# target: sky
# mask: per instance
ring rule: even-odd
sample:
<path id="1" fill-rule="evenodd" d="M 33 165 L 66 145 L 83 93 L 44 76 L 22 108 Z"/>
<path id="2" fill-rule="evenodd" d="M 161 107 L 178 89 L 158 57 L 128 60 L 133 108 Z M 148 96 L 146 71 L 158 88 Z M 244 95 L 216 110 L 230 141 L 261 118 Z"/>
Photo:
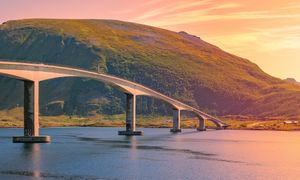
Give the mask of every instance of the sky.
<path id="1" fill-rule="evenodd" d="M 196 35 L 208 42 L 218 46 L 226 51 L 248 59 L 257 64 L 266 72 L 276 77 L 283 78 L 291 77 L 300 81 L 300 0 L 106 0 L 108 1 L 100 0 L 0 0 L 0 23 L 10 20 L 32 18 L 94 19 L 114 19 L 140 23 L 163 28 L 175 31 L 185 31 L 191 34 Z"/>

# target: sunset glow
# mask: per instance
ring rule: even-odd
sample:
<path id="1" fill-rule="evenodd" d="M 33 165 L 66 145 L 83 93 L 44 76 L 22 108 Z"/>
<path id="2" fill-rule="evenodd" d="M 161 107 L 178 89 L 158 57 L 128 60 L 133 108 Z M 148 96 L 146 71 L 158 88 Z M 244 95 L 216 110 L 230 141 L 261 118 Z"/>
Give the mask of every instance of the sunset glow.
<path id="1" fill-rule="evenodd" d="M 187 0 L 183 1 L 175 0 L 152 0 L 148 1 L 134 0 L 112 0 L 108 1 L 90 0 L 53 0 L 49 1 L 29 0 L 4 0 L 0 2 L 0 23 L 4 22 L 8 20 L 30 18 L 69 18 L 92 19 L 115 19 L 140 23 L 164 28 L 175 31 L 184 31 L 199 36 L 204 40 L 216 45 L 229 52 L 249 59 L 257 64 L 265 71 L 274 76 L 282 78 L 293 77 L 300 81 L 300 73 L 299 69 L 300 65 L 300 2 L 296 0 L 288 0 L 284 1 L 280 0 L 263 1 L 253 0 L 249 1 L 229 0 Z"/>

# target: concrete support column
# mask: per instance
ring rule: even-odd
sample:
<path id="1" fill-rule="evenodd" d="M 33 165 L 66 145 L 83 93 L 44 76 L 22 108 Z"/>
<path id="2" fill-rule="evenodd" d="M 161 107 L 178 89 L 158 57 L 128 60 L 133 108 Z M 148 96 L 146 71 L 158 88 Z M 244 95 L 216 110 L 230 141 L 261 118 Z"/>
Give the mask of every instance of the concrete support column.
<path id="1" fill-rule="evenodd" d="M 39 143 L 50 142 L 50 137 L 48 136 L 39 136 L 39 81 L 24 81 L 24 136 L 14 137 L 13 138 L 13 142 L 22 143 Z"/>
<path id="2" fill-rule="evenodd" d="M 135 95 L 127 94 L 126 93 L 127 98 L 126 103 L 126 131 L 135 131 L 136 129 L 136 97 Z"/>
<path id="3" fill-rule="evenodd" d="M 203 117 L 199 116 L 198 119 L 199 117 L 199 127 L 196 129 L 199 131 L 206 131 L 205 123 L 205 119 Z"/>
<path id="4" fill-rule="evenodd" d="M 24 136 L 39 136 L 39 103 L 39 82 L 25 81 L 24 82 Z"/>
<path id="5" fill-rule="evenodd" d="M 175 133 L 177 132 L 181 132 L 181 126 L 180 128 L 181 118 L 181 114 L 180 110 L 176 109 L 173 109 L 173 127 L 170 131 Z"/>
<path id="6" fill-rule="evenodd" d="M 119 131 L 119 135 L 129 135 L 127 136 L 136 135 L 142 135 L 142 132 L 140 131 L 136 131 L 136 95 L 130 94 L 126 94 L 126 131 Z"/>

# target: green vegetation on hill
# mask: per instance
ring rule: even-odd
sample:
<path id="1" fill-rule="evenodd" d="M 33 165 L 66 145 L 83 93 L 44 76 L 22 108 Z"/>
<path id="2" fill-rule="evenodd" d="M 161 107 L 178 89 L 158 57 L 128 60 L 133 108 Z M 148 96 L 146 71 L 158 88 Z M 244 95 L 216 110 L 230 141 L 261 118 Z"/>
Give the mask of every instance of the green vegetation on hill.
<path id="1" fill-rule="evenodd" d="M 143 84 L 176 99 L 180 100 L 214 115 L 229 115 L 227 114 L 261 116 L 265 117 L 282 116 L 289 118 L 295 118 L 300 116 L 300 86 L 273 77 L 265 73 L 256 65 L 247 60 L 228 53 L 210 44 L 195 36 L 182 32 L 178 33 L 154 27 L 120 21 L 106 20 L 65 20 L 31 19 L 6 22 L 0 26 L 0 59 L 5 59 L 25 61 L 33 61 L 54 64 L 62 64 L 111 74 Z M 41 82 L 41 101 L 42 113 L 46 115 L 74 115 L 117 114 L 124 113 L 124 106 L 125 96 L 117 90 L 102 83 L 84 79 L 74 78 L 65 78 Z M 17 106 L 22 106 L 22 82 L 3 77 L 0 81 L 0 86 L 5 88 L 0 88 L 0 108 L 5 109 Z M 157 100 L 146 97 L 138 97 L 138 112 L 146 114 L 170 114 L 170 108 L 165 104 Z"/>

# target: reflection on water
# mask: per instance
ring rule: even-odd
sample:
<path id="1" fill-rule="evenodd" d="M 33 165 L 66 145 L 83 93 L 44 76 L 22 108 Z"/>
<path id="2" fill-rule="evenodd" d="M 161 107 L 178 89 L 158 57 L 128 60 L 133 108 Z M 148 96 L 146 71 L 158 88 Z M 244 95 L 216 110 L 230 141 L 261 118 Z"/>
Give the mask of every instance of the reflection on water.
<path id="1" fill-rule="evenodd" d="M 137 147 L 138 145 L 138 141 L 136 136 L 128 136 L 126 137 L 125 135 L 126 141 L 127 139 L 130 143 L 131 144 L 127 145 L 129 150 L 130 150 L 130 159 L 134 160 L 138 159 L 138 154 L 137 150 L 138 151 Z"/>
<path id="2" fill-rule="evenodd" d="M 41 161 L 40 144 L 36 144 L 26 143 L 21 145 L 23 146 L 23 152 L 24 156 L 22 157 L 24 157 L 26 161 L 32 162 L 33 168 L 33 172 L 26 174 L 35 177 L 41 177 L 40 167 Z M 24 172 L 23 173 L 24 175 Z"/>
<path id="3" fill-rule="evenodd" d="M 84 176 L 76 175 L 78 176 L 72 175 L 74 176 L 70 175 L 52 174 L 50 173 L 40 173 L 39 176 L 36 176 L 35 172 L 25 171 L 1 171 L 0 173 L 6 175 L 10 175 L 28 177 L 32 177 L 34 179 L 38 178 L 38 179 L 42 178 L 45 179 L 43 178 L 49 179 L 47 178 L 56 179 L 73 180 L 107 180 L 111 180 L 107 178 L 103 178 L 88 176 Z"/>
<path id="4" fill-rule="evenodd" d="M 169 133 L 167 129 L 143 129 L 146 136 L 126 137 L 117 135 L 118 128 L 53 128 L 49 129 L 42 129 L 43 134 L 51 135 L 53 140 L 51 144 L 11 144 L 11 136 L 22 133 L 22 129 L 0 129 L 0 146 L 1 150 L 0 157 L 0 179 L 107 179 L 231 179 L 297 179 L 300 175 L 298 170 L 300 166 L 300 132 L 245 131 L 215 131 L 197 132 L 193 130 L 186 130 L 182 133 L 176 134 Z"/>

